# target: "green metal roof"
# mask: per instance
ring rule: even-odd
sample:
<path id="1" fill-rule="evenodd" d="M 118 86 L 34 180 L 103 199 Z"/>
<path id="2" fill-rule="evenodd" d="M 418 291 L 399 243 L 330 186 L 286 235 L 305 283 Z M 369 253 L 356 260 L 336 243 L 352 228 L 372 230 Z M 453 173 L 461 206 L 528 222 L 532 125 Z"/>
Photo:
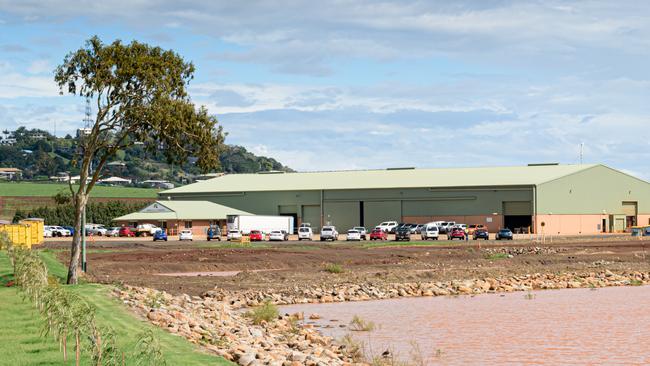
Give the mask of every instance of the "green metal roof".
<path id="1" fill-rule="evenodd" d="M 114 219 L 114 221 L 164 220 L 213 220 L 226 219 L 228 215 L 251 215 L 251 213 L 218 204 L 208 201 L 157 201 L 137 212 L 125 215 Z"/>
<path id="2" fill-rule="evenodd" d="M 230 174 L 161 192 L 161 197 L 170 194 L 226 192 L 269 191 L 362 189 L 399 188 L 422 188 L 505 186 L 536 185 L 597 166 L 598 165 L 534 165 L 532 166 L 465 168 L 435 169 L 398 169 L 351 171 L 282 173 Z"/>

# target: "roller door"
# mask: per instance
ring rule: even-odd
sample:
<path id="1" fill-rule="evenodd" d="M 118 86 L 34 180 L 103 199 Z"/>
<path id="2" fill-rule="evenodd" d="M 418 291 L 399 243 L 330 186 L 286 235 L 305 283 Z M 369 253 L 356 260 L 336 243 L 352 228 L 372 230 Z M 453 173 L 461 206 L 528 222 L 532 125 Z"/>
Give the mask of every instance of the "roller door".
<path id="1" fill-rule="evenodd" d="M 384 221 L 402 221 L 401 205 L 401 201 L 364 201 L 364 224 L 367 228 L 371 228 L 379 224 Z"/>
<path id="2" fill-rule="evenodd" d="M 320 223 L 321 225 L 320 216 L 321 214 L 319 205 L 304 205 L 302 213 L 302 223 L 310 223 L 312 226 L 312 228 L 315 232 L 320 230 Z"/>

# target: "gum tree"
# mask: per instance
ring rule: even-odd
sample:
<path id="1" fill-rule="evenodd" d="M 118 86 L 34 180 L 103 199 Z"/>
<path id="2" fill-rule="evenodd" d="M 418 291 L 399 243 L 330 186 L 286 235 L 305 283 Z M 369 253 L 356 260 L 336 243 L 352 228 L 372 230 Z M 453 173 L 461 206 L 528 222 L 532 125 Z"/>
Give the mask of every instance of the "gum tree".
<path id="1" fill-rule="evenodd" d="M 205 107 L 197 108 L 191 101 L 187 92 L 188 83 L 193 78 L 194 66 L 174 52 L 134 41 L 126 45 L 118 40 L 106 45 L 96 36 L 87 41 L 84 47 L 68 54 L 55 71 L 55 80 L 62 95 L 66 93 L 89 99 L 96 111 L 89 131 L 79 138 L 80 153 L 74 164 L 81 170 L 78 186 L 69 185 L 75 212 L 75 231 L 71 248 L 71 255 L 67 283 L 77 284 L 80 267 L 82 213 L 88 202 L 89 196 L 108 160 L 120 150 L 136 142 L 143 143 L 149 153 L 163 153 L 169 163 L 182 164 L 192 157 L 197 157 L 196 164 L 204 171 L 215 169 L 219 163 L 219 153 L 223 145 L 224 135 L 215 117 L 209 115 Z"/>

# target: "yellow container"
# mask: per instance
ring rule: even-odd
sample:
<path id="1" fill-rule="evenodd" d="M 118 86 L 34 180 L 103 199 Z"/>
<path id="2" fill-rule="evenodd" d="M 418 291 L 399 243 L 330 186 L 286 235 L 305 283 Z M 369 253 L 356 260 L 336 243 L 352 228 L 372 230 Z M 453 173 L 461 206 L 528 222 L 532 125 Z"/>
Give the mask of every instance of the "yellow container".
<path id="1" fill-rule="evenodd" d="M 44 219 L 38 218 L 29 218 L 20 221 L 19 223 L 22 224 L 29 225 L 31 229 L 31 235 L 32 245 L 36 245 L 44 243 Z"/>
<path id="2" fill-rule="evenodd" d="M 6 233 L 10 241 L 16 246 L 24 246 L 31 250 L 32 242 L 32 229 L 30 225 L 18 224 L 13 224 L 11 225 L 0 225 L 0 233 L 2 232 Z"/>

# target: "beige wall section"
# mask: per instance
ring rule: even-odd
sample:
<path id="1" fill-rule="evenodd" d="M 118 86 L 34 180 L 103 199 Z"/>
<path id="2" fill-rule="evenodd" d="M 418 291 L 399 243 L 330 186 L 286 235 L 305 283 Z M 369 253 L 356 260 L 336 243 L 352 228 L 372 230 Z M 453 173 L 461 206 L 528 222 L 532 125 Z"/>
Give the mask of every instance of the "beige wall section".
<path id="1" fill-rule="evenodd" d="M 554 215 L 538 215 L 534 221 L 537 229 L 537 233 L 542 234 L 564 235 L 597 234 L 602 232 L 602 226 L 603 220 L 606 220 L 606 229 L 608 229 L 609 223 L 609 215 Z M 540 223 L 545 223 L 544 228 Z"/>
<path id="2" fill-rule="evenodd" d="M 650 215 L 650 184 L 641 180 L 602 165 L 598 165 L 586 170 L 552 181 L 539 185 L 537 189 L 537 214 L 544 215 L 548 214 L 559 215 L 597 215 L 604 214 L 611 215 L 624 214 L 623 202 L 638 202 L 638 215 Z"/>
<path id="3" fill-rule="evenodd" d="M 645 226 L 650 225 L 650 214 L 648 215 L 638 215 L 637 220 L 637 224 L 640 226 Z"/>
<path id="4" fill-rule="evenodd" d="M 474 224 L 482 224 L 486 226 L 490 232 L 494 232 L 503 227 L 503 215 L 473 215 L 469 216 L 406 216 L 402 218 L 402 222 L 411 223 L 423 224 L 435 221 L 452 221 L 469 225 Z M 489 218 L 491 222 L 488 221 Z"/>

